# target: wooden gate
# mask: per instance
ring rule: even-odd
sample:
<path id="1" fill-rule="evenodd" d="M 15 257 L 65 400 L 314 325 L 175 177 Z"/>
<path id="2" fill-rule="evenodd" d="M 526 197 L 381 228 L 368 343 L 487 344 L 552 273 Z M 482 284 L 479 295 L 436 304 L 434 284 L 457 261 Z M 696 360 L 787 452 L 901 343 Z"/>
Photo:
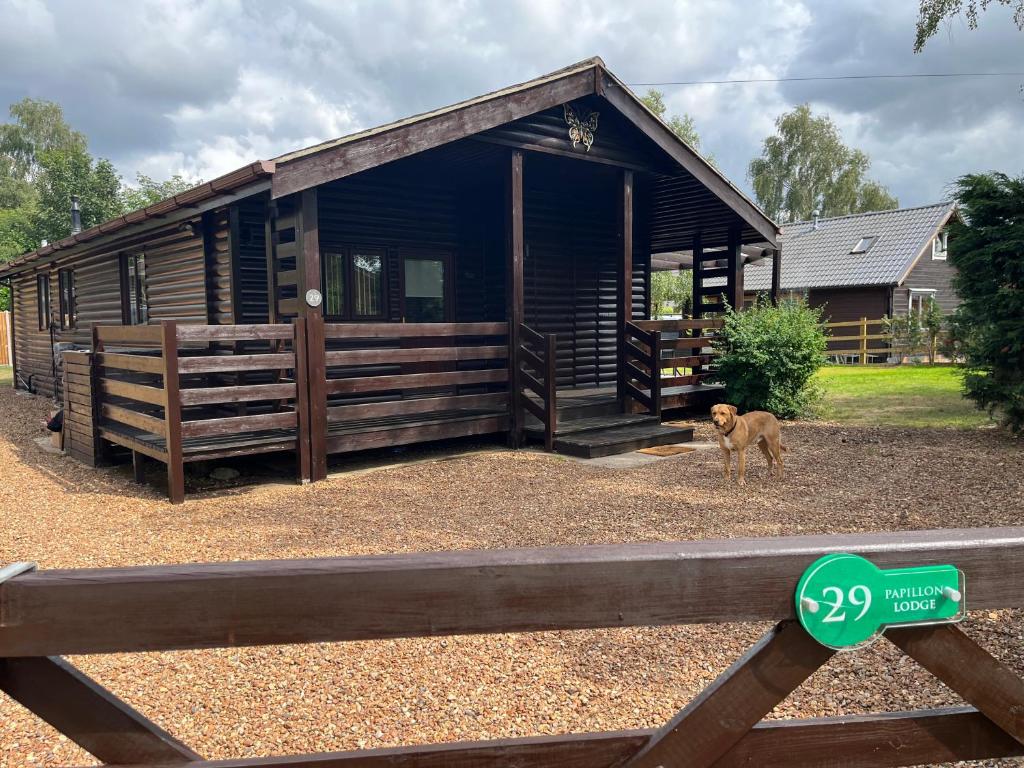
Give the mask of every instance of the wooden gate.
<path id="1" fill-rule="evenodd" d="M 10 311 L 2 311 L 0 314 L 0 366 L 12 365 L 11 316 Z"/>
<path id="2" fill-rule="evenodd" d="M 0 571 L 0 689 L 107 764 L 225 768 L 537 768 L 555 765 L 569 768 L 787 766 L 900 766 L 1024 755 L 1024 682 L 955 625 L 891 629 L 883 635 L 961 696 L 970 707 L 781 721 L 763 718 L 835 653 L 811 639 L 794 619 L 794 589 L 803 570 L 820 555 L 832 552 L 859 553 L 881 567 L 952 563 L 966 573 L 966 603 L 973 611 L 1024 607 L 1024 527 L 514 550 L 470 551 L 289 561 L 248 562 L 103 569 L 34 571 L 21 564 Z M 489 633 L 755 621 L 778 622 L 763 638 L 668 723 L 656 730 L 609 732 L 209 762 L 62 659 L 61 655 L 156 651 Z"/>

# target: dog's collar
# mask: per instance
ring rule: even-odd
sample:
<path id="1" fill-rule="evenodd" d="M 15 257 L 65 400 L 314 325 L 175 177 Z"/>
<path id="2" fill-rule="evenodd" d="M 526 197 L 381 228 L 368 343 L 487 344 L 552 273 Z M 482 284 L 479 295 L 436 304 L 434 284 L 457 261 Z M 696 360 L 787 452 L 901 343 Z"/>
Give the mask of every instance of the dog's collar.
<path id="1" fill-rule="evenodd" d="M 738 418 L 733 420 L 734 421 L 733 425 L 728 432 L 722 433 L 721 434 L 726 437 L 730 435 L 735 429 L 738 423 Z"/>

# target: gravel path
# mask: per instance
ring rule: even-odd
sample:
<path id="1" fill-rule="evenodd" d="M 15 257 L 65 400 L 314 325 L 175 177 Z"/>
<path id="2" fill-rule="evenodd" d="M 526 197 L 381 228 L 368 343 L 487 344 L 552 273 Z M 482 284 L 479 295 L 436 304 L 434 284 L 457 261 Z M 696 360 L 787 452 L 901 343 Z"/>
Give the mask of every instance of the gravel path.
<path id="1" fill-rule="evenodd" d="M 278 558 L 485 547 L 505 547 L 1021 524 L 1024 454 L 1017 443 L 991 430 L 962 432 L 786 424 L 788 476 L 784 484 L 764 485 L 764 463 L 756 457 L 745 490 L 721 485 L 717 451 L 687 453 L 628 471 L 603 468 L 535 453 L 483 446 L 470 455 L 340 474 L 312 486 L 267 483 L 191 496 L 183 506 L 171 507 L 158 491 L 133 486 L 126 469 L 94 470 L 43 452 L 33 443 L 46 403 L 4 388 L 0 393 L 0 561 L 37 560 L 42 568 L 110 566 L 216 560 Z M 748 625 L 564 632 L 73 658 L 75 663 L 206 757 L 248 756 L 468 739 L 657 726 L 693 697 L 766 629 Z M 778 716 L 816 716 L 955 704 L 959 699 L 883 641 L 863 652 L 840 655 L 777 709 Z M 0 694 L 0 767 L 89 764 L 95 761 Z M 1008 612 L 972 614 L 965 628 L 981 643 L 1024 673 L 1024 614 Z"/>

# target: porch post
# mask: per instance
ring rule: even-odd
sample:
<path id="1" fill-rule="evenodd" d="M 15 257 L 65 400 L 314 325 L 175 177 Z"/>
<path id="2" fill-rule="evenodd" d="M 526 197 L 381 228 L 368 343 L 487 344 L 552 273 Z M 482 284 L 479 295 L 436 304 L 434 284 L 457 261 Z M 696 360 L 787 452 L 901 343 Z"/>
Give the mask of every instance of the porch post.
<path id="1" fill-rule="evenodd" d="M 302 247 L 297 256 L 298 277 L 297 282 L 297 317 L 306 319 L 304 333 L 306 346 L 304 380 L 308 395 L 309 418 L 307 423 L 309 431 L 309 481 L 316 481 L 326 478 L 326 439 L 327 435 L 325 378 L 325 341 L 323 329 L 322 303 L 312 308 L 306 301 L 306 292 L 311 289 L 321 290 L 320 258 L 317 187 L 302 190 L 300 195 L 296 237 Z"/>
<path id="2" fill-rule="evenodd" d="M 694 234 L 692 248 L 692 294 L 691 298 L 692 302 L 691 315 L 692 319 L 699 319 L 704 315 L 701 307 L 704 298 L 701 291 L 703 283 L 701 272 L 703 265 L 703 256 L 702 235 L 699 231 Z"/>
<path id="3" fill-rule="evenodd" d="M 523 153 L 519 150 L 512 150 L 507 173 L 506 193 L 507 299 L 507 317 L 509 324 L 508 340 L 509 344 L 509 402 L 510 428 L 509 439 L 511 447 L 518 447 L 522 444 L 525 414 L 520 401 L 520 363 L 519 358 L 520 336 L 519 329 L 524 320 L 524 219 L 523 196 Z"/>
<path id="4" fill-rule="evenodd" d="M 776 248 L 772 252 L 772 262 L 771 285 L 770 296 L 772 305 L 777 307 L 779 300 L 780 289 L 781 281 L 781 253 L 780 249 Z"/>
<path id="5" fill-rule="evenodd" d="M 729 303 L 736 312 L 743 308 L 744 294 L 743 267 L 743 256 L 741 248 L 741 225 L 735 224 L 729 227 L 727 253 L 727 265 L 728 273 L 727 278 L 726 297 Z"/>
<path id="6" fill-rule="evenodd" d="M 632 170 L 623 170 L 622 175 L 622 192 L 619 219 L 622 255 L 618 276 L 617 317 L 617 350 L 616 383 L 617 394 L 621 407 L 625 411 L 628 405 L 625 383 L 626 379 L 625 373 L 626 323 L 632 320 L 633 226 L 633 206 L 634 178 Z M 659 371 L 655 370 L 651 372 L 652 377 L 659 375 Z"/>

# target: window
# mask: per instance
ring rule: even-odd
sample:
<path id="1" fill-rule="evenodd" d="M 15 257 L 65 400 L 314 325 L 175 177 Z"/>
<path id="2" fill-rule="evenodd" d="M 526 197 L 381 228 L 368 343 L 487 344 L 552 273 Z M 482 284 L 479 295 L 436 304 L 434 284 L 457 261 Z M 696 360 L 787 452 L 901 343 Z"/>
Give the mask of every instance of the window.
<path id="1" fill-rule="evenodd" d="M 850 252 L 852 254 L 858 254 L 865 253 L 874 245 L 877 240 L 877 236 L 869 236 L 867 237 L 862 237 Z"/>
<path id="2" fill-rule="evenodd" d="M 346 320 L 379 319 L 384 317 L 384 283 L 383 278 L 385 254 L 384 248 L 346 247 L 323 252 L 322 259 L 324 306 L 324 314 L 327 319 Z"/>
<path id="3" fill-rule="evenodd" d="M 446 259 L 439 257 L 415 257 L 405 256 L 404 261 L 404 317 L 407 322 L 444 322 L 446 318 L 445 296 L 446 288 Z"/>
<path id="4" fill-rule="evenodd" d="M 127 325 L 143 325 L 148 323 L 148 300 L 146 292 L 146 279 L 145 256 L 142 252 L 133 254 L 123 254 L 121 258 L 121 282 L 122 324 Z"/>
<path id="5" fill-rule="evenodd" d="M 948 234 L 946 231 L 942 231 L 932 240 L 932 260 L 946 260 L 947 256 L 948 238 Z"/>
<path id="6" fill-rule="evenodd" d="M 76 327 L 76 302 L 73 270 L 65 268 L 58 271 L 60 323 L 62 329 L 72 329 Z"/>
<path id="7" fill-rule="evenodd" d="M 37 275 L 37 312 L 38 328 L 40 331 L 49 329 L 51 321 L 50 312 L 50 294 L 49 277 L 47 274 Z"/>
<path id="8" fill-rule="evenodd" d="M 908 304 L 908 313 L 912 313 L 917 312 L 919 320 L 927 308 L 930 301 L 934 300 L 936 295 L 935 289 L 914 289 L 909 289 Z"/>

